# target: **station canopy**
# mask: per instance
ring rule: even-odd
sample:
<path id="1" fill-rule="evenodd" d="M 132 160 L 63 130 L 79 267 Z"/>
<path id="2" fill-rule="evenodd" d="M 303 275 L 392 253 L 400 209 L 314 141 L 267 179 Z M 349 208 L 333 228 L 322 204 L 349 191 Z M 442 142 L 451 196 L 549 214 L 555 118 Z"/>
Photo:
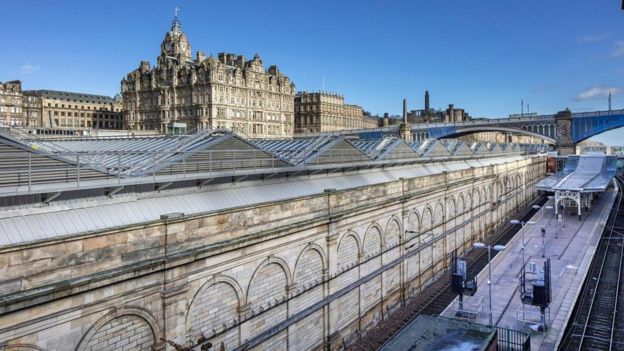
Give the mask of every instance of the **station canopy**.
<path id="1" fill-rule="evenodd" d="M 567 157 L 563 170 L 538 182 L 536 187 L 541 190 L 554 192 L 559 191 L 592 192 L 604 192 L 616 174 L 617 160 L 617 156 L 607 156 L 603 154 L 589 154 L 587 155 L 571 155 Z"/>

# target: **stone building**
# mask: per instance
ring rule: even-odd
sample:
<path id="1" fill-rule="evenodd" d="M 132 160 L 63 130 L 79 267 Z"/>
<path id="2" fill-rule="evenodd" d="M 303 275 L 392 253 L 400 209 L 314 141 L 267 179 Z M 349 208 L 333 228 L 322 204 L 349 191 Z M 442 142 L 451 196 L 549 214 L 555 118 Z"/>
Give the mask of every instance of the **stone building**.
<path id="1" fill-rule="evenodd" d="M 18 79 L 14 81 L 10 81 L 3 83 L 0 82 L 0 125 L 17 126 L 25 125 L 22 114 L 22 96 L 21 83 Z"/>
<path id="2" fill-rule="evenodd" d="M 412 124 L 425 123 L 439 123 L 462 122 L 470 119 L 470 115 L 461 108 L 456 108 L 453 104 L 449 104 L 447 110 L 437 109 L 430 109 L 430 96 L 428 91 L 425 91 L 424 100 L 424 109 L 410 110 L 407 115 L 408 122 Z"/>
<path id="3" fill-rule="evenodd" d="M 378 116 L 373 116 L 365 111 L 363 118 L 363 128 L 367 129 L 370 128 L 376 128 L 380 127 L 382 123 L 382 119 Z"/>
<path id="4" fill-rule="evenodd" d="M 42 99 L 40 96 L 32 95 L 22 95 L 23 109 L 23 118 L 27 126 L 32 127 L 40 127 L 42 122 L 41 119 L 43 113 L 42 108 Z"/>
<path id="5" fill-rule="evenodd" d="M 32 90 L 23 92 L 24 112 L 28 119 L 33 121 L 31 125 L 49 128 L 80 128 L 107 129 L 122 129 L 121 103 L 119 95 L 113 98 L 107 96 L 51 90 Z"/>
<path id="6" fill-rule="evenodd" d="M 47 181 L 24 195 L 13 190 L 19 180 L 5 174 L 0 185 L 0 292 L 0 348 L 7 350 L 91 351 L 100 350 L 174 350 L 164 339 L 188 349 L 202 339 L 226 350 L 341 350 L 406 302 L 420 298 L 430 284 L 444 278 L 453 251 L 461 255 L 491 232 L 503 227 L 538 194 L 533 184 L 544 176 L 546 157 L 542 155 L 495 154 L 482 158 L 406 164 L 404 158 L 367 171 L 367 176 L 346 162 L 326 163 L 323 171 L 311 177 L 307 172 L 265 173 L 273 179 L 260 180 L 225 172 L 216 183 L 190 181 L 193 172 L 173 179 L 170 172 L 132 179 L 138 186 L 118 187 L 118 180 L 84 166 L 80 174 L 83 184 L 90 177 L 98 181 L 86 190 L 71 188 L 63 171 L 50 174 Z M 48 158 L 40 151 L 0 138 L 0 145 L 10 152 L 15 163 L 36 159 L 35 171 L 61 160 Z M 225 134 L 220 148 L 212 137 L 207 141 L 214 146 L 203 151 L 235 153 L 237 161 L 249 153 L 251 145 L 245 141 Z M 170 166 L 195 168 L 191 157 L 182 160 L 172 154 Z M 85 141 L 91 143 L 142 144 L 147 141 L 133 138 L 125 140 Z M 42 207 L 39 199 L 49 196 L 47 188 L 59 193 Z M 219 156 L 216 167 L 232 167 Z M 21 203 L 20 216 L 13 215 L 15 203 Z M 77 167 L 68 162 L 67 171 Z M 194 162 L 207 160 L 205 155 Z"/>
<path id="7" fill-rule="evenodd" d="M 191 46 L 176 16 L 161 45 L 161 52 L 155 67 L 151 67 L 149 62 L 143 61 L 136 70 L 129 73 L 121 82 L 121 89 L 123 97 L 123 111 L 125 128 L 132 130 L 156 130 L 163 133 L 178 128 L 187 129 L 226 128 L 248 137 L 289 137 L 293 135 L 294 101 L 294 84 L 274 66 L 264 69 L 263 62 L 257 54 L 249 61 L 240 55 L 220 53 L 216 58 L 212 56 L 208 57 L 202 52 L 197 52 L 195 60 L 191 55 Z"/>
<path id="8" fill-rule="evenodd" d="M 295 98 L 295 133 L 316 132 L 322 132 L 349 129 L 354 129 L 371 128 L 374 121 L 365 119 L 362 107 L 355 105 L 345 104 L 343 96 L 338 94 L 326 92 L 299 92 Z"/>

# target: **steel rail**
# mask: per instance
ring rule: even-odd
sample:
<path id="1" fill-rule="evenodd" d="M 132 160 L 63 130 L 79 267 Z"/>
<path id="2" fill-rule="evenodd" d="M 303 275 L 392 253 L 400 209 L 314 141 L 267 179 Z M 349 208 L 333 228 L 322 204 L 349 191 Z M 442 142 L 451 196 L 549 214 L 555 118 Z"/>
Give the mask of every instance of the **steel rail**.
<path id="1" fill-rule="evenodd" d="M 614 344 L 620 344 L 620 341 L 614 341 L 615 324 L 617 320 L 618 303 L 622 278 L 622 266 L 624 254 L 624 245 L 620 247 L 619 254 L 615 291 L 608 286 L 604 287 L 602 286 L 607 283 L 608 270 L 614 269 L 613 264 L 609 265 L 608 257 L 614 253 L 609 251 L 612 245 L 617 245 L 618 240 L 614 240 L 613 235 L 614 228 L 618 217 L 618 213 L 622 208 L 622 203 L 624 188 L 624 180 L 620 177 L 614 178 L 618 185 L 619 189 L 617 204 L 612 211 L 610 220 L 609 232 L 605 231 L 602 236 L 600 245 L 604 246 L 604 253 L 600 261 L 600 265 L 596 279 L 596 284 L 589 303 L 589 308 L 586 314 L 582 323 L 582 334 L 574 334 L 574 324 L 579 325 L 575 322 L 570 328 L 568 338 L 568 343 L 573 343 L 575 338 L 579 337 L 577 350 L 591 350 L 595 349 L 595 345 L 589 345 L 593 342 L 609 342 L 608 350 L 614 350 Z M 614 296 L 613 306 L 609 306 L 611 313 L 611 322 L 606 327 L 598 316 L 603 312 L 600 299 L 606 297 L 600 294 L 609 294 L 611 291 L 614 295 L 607 295 L 606 298 Z M 594 330 L 605 330 L 609 328 L 609 339 L 607 340 L 599 336 L 591 335 Z M 581 298 L 577 313 L 582 313 L 582 305 L 585 299 Z M 591 268 L 586 279 L 594 279 Z M 585 289 L 591 289 L 587 285 Z"/>

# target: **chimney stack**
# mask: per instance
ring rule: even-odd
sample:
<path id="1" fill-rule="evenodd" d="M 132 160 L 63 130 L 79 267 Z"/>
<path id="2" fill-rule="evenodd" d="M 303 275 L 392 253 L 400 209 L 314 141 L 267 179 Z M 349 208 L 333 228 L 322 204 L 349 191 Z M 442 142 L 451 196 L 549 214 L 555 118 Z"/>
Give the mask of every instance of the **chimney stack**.
<path id="1" fill-rule="evenodd" d="M 425 93 L 425 106 L 424 108 L 426 113 L 428 113 L 430 109 L 429 94 L 428 90 L 426 90 Z"/>
<path id="2" fill-rule="evenodd" d="M 404 97 L 403 102 L 403 123 L 406 124 L 407 124 L 407 101 Z"/>

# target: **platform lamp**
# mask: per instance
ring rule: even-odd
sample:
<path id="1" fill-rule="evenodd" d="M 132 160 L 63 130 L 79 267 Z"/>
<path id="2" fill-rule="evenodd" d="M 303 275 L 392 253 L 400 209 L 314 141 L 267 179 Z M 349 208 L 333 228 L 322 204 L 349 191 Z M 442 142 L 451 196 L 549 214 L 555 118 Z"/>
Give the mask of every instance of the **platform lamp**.
<path id="1" fill-rule="evenodd" d="M 514 219 L 513 219 L 509 222 L 514 225 L 521 224 L 521 227 L 520 231 L 522 232 L 522 248 L 521 246 L 522 254 L 522 264 L 524 267 L 525 261 L 525 253 L 524 255 L 525 247 L 525 236 L 524 231 L 525 233 L 524 227 L 529 224 L 535 224 L 535 222 L 533 221 L 528 221 L 526 222 Z"/>
<path id="2" fill-rule="evenodd" d="M 506 247 L 502 245 L 495 245 L 493 246 L 482 243 L 474 243 L 473 246 L 474 248 L 483 249 L 488 249 L 488 280 L 487 282 L 489 290 L 489 325 L 491 326 L 493 325 L 492 310 L 492 301 L 491 278 L 491 250 L 493 249 L 497 251 L 503 251 Z"/>
<path id="3" fill-rule="evenodd" d="M 546 230 L 544 224 L 544 210 L 547 209 L 553 209 L 554 207 L 550 205 L 544 205 L 546 206 L 542 206 L 541 213 L 542 211 L 541 220 L 541 230 L 543 245 L 543 253 L 542 257 L 545 258 L 545 240 Z M 549 196 L 549 199 L 553 197 L 551 196 Z"/>

